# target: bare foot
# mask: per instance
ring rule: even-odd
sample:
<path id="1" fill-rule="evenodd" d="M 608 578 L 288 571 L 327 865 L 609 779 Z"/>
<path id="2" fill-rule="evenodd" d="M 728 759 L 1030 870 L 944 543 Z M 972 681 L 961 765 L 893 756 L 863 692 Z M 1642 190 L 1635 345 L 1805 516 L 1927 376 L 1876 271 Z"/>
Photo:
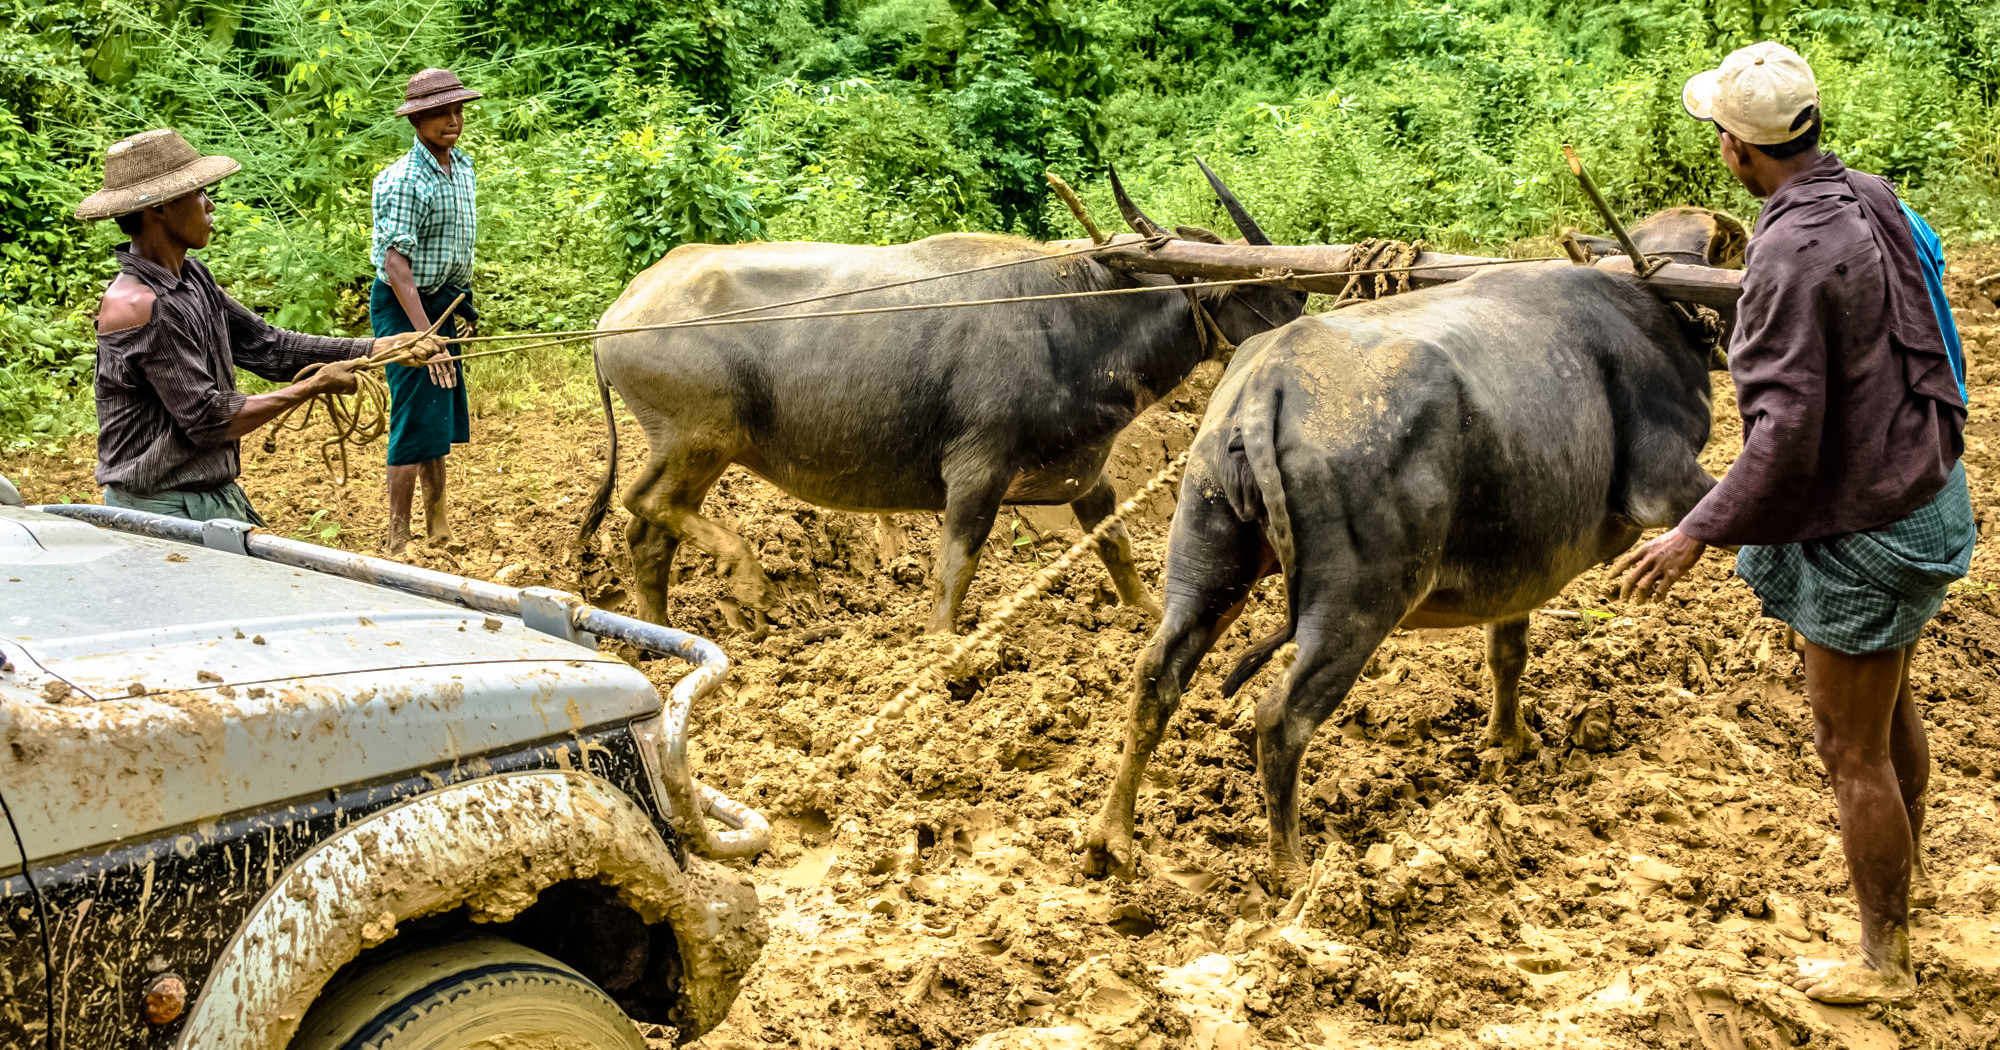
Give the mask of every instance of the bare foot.
<path id="1" fill-rule="evenodd" d="M 385 553 L 391 557 L 398 557 L 402 555 L 411 537 L 408 520 L 398 521 L 392 519 L 389 526 L 388 537 L 385 546 Z"/>
<path id="2" fill-rule="evenodd" d="M 1937 905 L 1940 895 L 1936 884 L 1919 857 L 1913 865 L 1910 878 L 1907 900 L 1909 909 L 1933 909 Z"/>
<path id="3" fill-rule="evenodd" d="M 444 501 L 440 500 L 428 505 L 426 509 L 426 543 L 432 546 L 443 547 L 450 543 L 454 537 Z"/>
<path id="4" fill-rule="evenodd" d="M 1914 975 L 1906 971 L 1898 973 L 1878 971 L 1857 960 L 1798 959 L 1797 964 L 1801 976 L 1792 982 L 1793 987 L 1819 1002 L 1831 1004 L 1889 1003 L 1907 1000 L 1914 995 L 1916 988 Z"/>

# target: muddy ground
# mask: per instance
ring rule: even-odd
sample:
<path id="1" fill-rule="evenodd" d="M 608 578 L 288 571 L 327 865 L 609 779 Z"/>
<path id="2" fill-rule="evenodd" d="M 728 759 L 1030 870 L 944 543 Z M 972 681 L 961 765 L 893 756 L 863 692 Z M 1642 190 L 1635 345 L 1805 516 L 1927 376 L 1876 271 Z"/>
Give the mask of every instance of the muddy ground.
<path id="1" fill-rule="evenodd" d="M 1915 677 L 1936 758 L 1925 851 L 1944 896 L 1914 927 L 1921 995 L 1904 1008 L 1818 1006 L 1785 986 L 1795 959 L 1851 952 L 1856 932 L 1833 807 L 1811 744 L 1798 658 L 1721 554 L 1712 554 L 1666 606 L 1624 608 L 1603 600 L 1601 571 L 1578 580 L 1535 620 L 1523 697 L 1542 749 L 1509 769 L 1482 765 L 1476 741 L 1486 707 L 1479 631 L 1401 632 L 1384 645 L 1342 712 L 1323 729 L 1306 763 L 1302 821 L 1319 863 L 1300 898 L 1275 900 L 1263 889 L 1264 821 L 1247 744 L 1252 702 L 1276 673 L 1268 668 L 1231 701 L 1219 696 L 1220 670 L 1283 619 L 1282 591 L 1269 579 L 1189 689 L 1138 804 L 1142 875 L 1135 883 L 1084 879 L 1073 850 L 1117 763 L 1132 667 L 1151 625 L 1115 601 L 1100 564 L 1088 559 L 989 654 L 883 736 L 848 777 L 816 781 L 813 764 L 951 643 L 922 635 L 936 519 L 909 515 L 910 549 L 886 553 L 872 518 L 809 508 L 735 471 L 709 497 L 708 512 L 747 536 L 788 597 L 764 638 L 729 630 L 711 559 L 684 549 L 671 606 L 674 624 L 717 637 L 737 663 L 732 684 L 696 716 L 691 754 L 699 774 L 774 817 L 775 845 L 754 864 L 774 936 L 728 1020 L 703 1047 L 1121 1047 L 1993 1047 L 2000 1042 L 2000 566 L 1990 535 L 1921 647 Z M 475 421 L 475 445 L 453 456 L 459 540 L 442 549 L 412 547 L 410 561 L 511 584 L 574 587 L 567 552 L 606 447 L 593 411 L 547 410 Z M 277 531 L 373 553 L 384 531 L 379 465 L 345 488 L 329 482 L 313 448 L 292 439 L 270 455 L 247 443 L 244 484 Z M 1951 274 L 1973 374 L 1967 461 L 1983 529 L 2000 506 L 2000 314 L 1969 295 L 1970 277 L 2000 268 L 2000 252 L 1955 258 Z M 975 619 L 998 605 L 1079 535 L 1066 511 L 1003 512 L 967 606 Z M 1121 489 L 1128 492 L 1189 440 L 1200 400 L 1183 394 L 1144 416 L 1120 450 Z M 59 455 L 0 456 L 31 502 L 89 496 L 89 445 Z M 1170 499 L 1133 523 L 1141 569 L 1157 583 Z M 1569 747 L 1569 721 L 1609 702 L 1616 731 L 1600 754 Z M 1726 377 L 1718 377 L 1717 426 L 1706 464 L 1721 473 L 1740 438 Z M 642 664 L 664 688 L 679 672 L 666 660 Z M 642 439 L 627 423 L 625 475 Z"/>

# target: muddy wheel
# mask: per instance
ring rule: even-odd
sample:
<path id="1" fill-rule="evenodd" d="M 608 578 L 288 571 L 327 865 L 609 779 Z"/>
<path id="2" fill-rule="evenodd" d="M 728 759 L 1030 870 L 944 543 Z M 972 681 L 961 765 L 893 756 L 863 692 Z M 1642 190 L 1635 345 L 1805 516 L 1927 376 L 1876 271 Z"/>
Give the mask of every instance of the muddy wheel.
<path id="1" fill-rule="evenodd" d="M 564 1050 L 645 1050 L 645 1042 L 617 1004 L 586 977 L 554 958 L 498 937 L 475 937 L 419 949 L 350 975 L 330 987 L 308 1011 L 290 1050 L 467 1050 L 497 1046 L 560 1047 Z"/>

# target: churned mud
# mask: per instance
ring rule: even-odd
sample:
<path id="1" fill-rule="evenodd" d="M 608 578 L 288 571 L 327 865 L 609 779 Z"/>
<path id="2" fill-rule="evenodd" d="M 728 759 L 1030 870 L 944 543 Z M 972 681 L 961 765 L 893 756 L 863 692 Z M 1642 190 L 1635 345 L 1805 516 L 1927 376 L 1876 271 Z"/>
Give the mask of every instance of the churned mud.
<path id="1" fill-rule="evenodd" d="M 1486 694 L 1479 631 L 1401 632 L 1388 641 L 1307 757 L 1301 819 L 1316 861 L 1306 890 L 1287 901 L 1264 890 L 1265 824 L 1248 747 L 1251 705 L 1276 672 L 1267 668 L 1231 701 L 1218 695 L 1222 670 L 1284 616 L 1279 581 L 1269 579 L 1189 688 L 1138 801 L 1140 872 L 1135 882 L 1083 878 L 1074 848 L 1116 768 L 1134 660 L 1152 626 L 1116 600 L 1101 566 L 1091 558 L 940 694 L 884 730 L 847 776 L 820 778 L 815 764 L 952 643 L 922 635 L 936 519 L 910 514 L 906 549 L 890 549 L 871 517 L 817 510 L 733 471 L 708 499 L 708 513 L 745 534 L 786 596 L 765 637 L 729 632 L 711 559 L 685 548 L 670 605 L 674 624 L 718 638 L 737 663 L 731 683 L 695 716 L 690 754 L 700 775 L 774 818 L 775 846 L 754 865 L 773 937 L 727 1021 L 701 1046 L 891 1048 L 1583 1047 L 1992 1047 L 2000 1044 L 2000 567 L 1990 535 L 1921 647 L 1914 681 L 1929 722 L 1935 767 L 1925 851 L 1942 898 L 1915 921 L 1920 994 L 1908 1007 L 1821 1007 L 1787 987 L 1796 960 L 1849 953 L 1857 936 L 1833 807 L 1811 741 L 1797 653 L 1717 553 L 1662 607 L 1608 603 L 1601 570 L 1579 579 L 1535 619 L 1522 699 L 1541 749 L 1504 768 L 1479 753 Z M 512 584 L 575 587 L 568 550 L 605 449 L 594 414 L 540 411 L 475 422 L 476 444 L 452 457 L 458 537 L 442 549 L 412 544 L 411 561 Z M 383 529 L 378 469 L 344 488 L 329 483 L 311 447 L 293 442 L 271 456 L 248 444 L 245 484 L 277 531 L 373 552 Z M 1970 278 L 2000 268 L 2000 254 L 1958 257 L 1951 272 L 1973 374 L 1967 461 L 1983 531 L 2000 511 L 2000 314 L 1970 296 Z M 974 620 L 989 613 L 1080 534 L 1066 510 L 1003 511 L 966 606 Z M 1120 490 L 1130 492 L 1190 439 L 1200 396 L 1187 393 L 1145 415 L 1120 447 Z M 9 457 L 0 466 L 33 502 L 88 493 L 88 447 L 64 456 Z M 1170 498 L 1131 524 L 1142 571 L 1157 585 Z M 1706 464 L 1724 471 L 1739 440 L 1727 379 L 1718 375 L 1717 426 Z M 599 540 L 612 568 L 596 584 L 619 594 L 621 512 Z M 1610 745 L 1595 753 L 1570 746 L 1576 724 L 1609 718 Z M 680 668 L 662 659 L 641 665 L 664 687 Z M 644 440 L 627 425 L 625 475 Z"/>

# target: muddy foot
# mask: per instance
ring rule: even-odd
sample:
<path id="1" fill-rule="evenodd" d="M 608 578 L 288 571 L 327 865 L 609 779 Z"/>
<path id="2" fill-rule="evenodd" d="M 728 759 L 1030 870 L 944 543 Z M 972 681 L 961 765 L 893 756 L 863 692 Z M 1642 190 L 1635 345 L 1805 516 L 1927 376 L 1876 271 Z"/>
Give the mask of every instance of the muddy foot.
<path id="1" fill-rule="evenodd" d="M 441 508 L 434 508 L 427 514 L 426 529 L 426 544 L 435 547 L 447 547 L 454 542 L 454 534 L 451 524 Z"/>
<path id="2" fill-rule="evenodd" d="M 1889 1003 L 1907 1000 L 1915 994 L 1916 984 L 1913 973 L 1886 973 L 1869 967 L 1857 960 L 1800 959 L 1797 963 L 1801 976 L 1792 982 L 1793 987 L 1819 1002 L 1831 1004 Z"/>
<path id="3" fill-rule="evenodd" d="M 387 539 L 385 543 L 384 552 L 388 557 L 400 557 L 404 552 L 411 538 L 411 533 L 407 522 L 398 523 L 391 522 Z"/>
<path id="4" fill-rule="evenodd" d="M 1543 744 L 1539 735 L 1528 731 L 1524 726 L 1511 733 L 1499 733 L 1490 727 L 1481 737 L 1480 744 L 1483 749 L 1478 755 L 1482 780 L 1499 783 L 1508 768 L 1519 761 L 1524 754 L 1538 752 Z"/>
<path id="5" fill-rule="evenodd" d="M 1308 866 L 1286 858 L 1273 858 L 1268 883 L 1268 888 L 1273 899 L 1282 902 L 1292 897 L 1307 885 L 1310 873 Z"/>
<path id="6" fill-rule="evenodd" d="M 1498 751 L 1500 760 L 1508 762 L 1517 761 L 1523 754 L 1539 750 L 1542 742 L 1538 734 L 1531 732 L 1523 723 L 1508 730 L 1501 730 L 1489 724 L 1479 740 L 1480 747 L 1488 752 Z"/>

